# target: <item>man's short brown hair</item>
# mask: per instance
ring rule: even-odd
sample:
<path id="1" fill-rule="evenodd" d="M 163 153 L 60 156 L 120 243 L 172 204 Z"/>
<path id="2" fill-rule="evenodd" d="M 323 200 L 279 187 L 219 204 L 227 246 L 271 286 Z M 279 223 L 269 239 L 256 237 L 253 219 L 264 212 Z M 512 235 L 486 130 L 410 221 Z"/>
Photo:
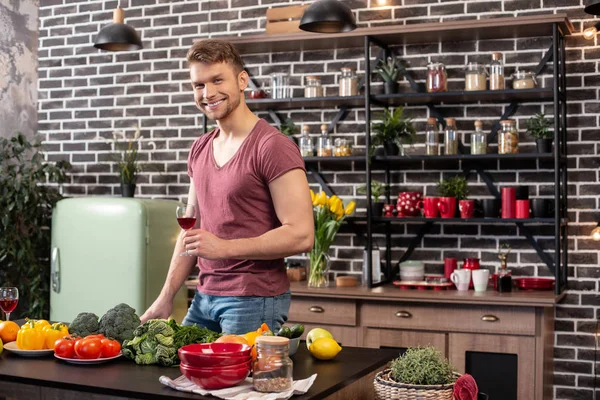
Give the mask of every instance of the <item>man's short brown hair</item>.
<path id="1" fill-rule="evenodd" d="M 244 68 L 244 64 L 239 53 L 231 43 L 223 40 L 209 39 L 203 40 L 194 43 L 187 53 L 187 63 L 198 62 L 209 64 L 222 63 L 228 63 L 232 65 L 237 73 L 241 72 Z"/>

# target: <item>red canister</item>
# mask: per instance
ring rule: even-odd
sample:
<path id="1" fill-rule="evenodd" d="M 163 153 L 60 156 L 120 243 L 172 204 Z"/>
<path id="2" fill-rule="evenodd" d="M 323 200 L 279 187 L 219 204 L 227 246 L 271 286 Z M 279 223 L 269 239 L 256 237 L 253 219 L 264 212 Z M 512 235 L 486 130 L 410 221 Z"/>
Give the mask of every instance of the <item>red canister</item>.
<path id="1" fill-rule="evenodd" d="M 501 212 L 502 218 L 516 218 L 516 188 L 512 187 L 506 187 L 502 189 L 502 201 Z"/>
<path id="2" fill-rule="evenodd" d="M 445 258 L 444 261 L 444 277 L 448 279 L 450 279 L 452 272 L 457 269 L 457 259 L 455 258 Z"/>

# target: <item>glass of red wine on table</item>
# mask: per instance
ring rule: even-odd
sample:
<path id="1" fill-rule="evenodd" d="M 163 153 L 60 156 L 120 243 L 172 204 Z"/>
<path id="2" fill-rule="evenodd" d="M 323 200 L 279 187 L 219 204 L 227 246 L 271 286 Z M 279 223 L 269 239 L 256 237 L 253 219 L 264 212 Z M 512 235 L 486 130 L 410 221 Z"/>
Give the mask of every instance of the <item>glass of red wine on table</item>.
<path id="1" fill-rule="evenodd" d="M 191 229 L 195 226 L 196 222 L 196 206 L 189 204 L 177 206 L 176 214 L 178 223 L 183 230 L 187 231 Z M 192 256 L 186 251 L 180 254 L 180 256 Z"/>
<path id="2" fill-rule="evenodd" d="M 10 320 L 10 316 L 11 312 L 15 309 L 18 303 L 18 289 L 15 287 L 0 287 L 0 307 L 6 315 L 6 321 Z"/>

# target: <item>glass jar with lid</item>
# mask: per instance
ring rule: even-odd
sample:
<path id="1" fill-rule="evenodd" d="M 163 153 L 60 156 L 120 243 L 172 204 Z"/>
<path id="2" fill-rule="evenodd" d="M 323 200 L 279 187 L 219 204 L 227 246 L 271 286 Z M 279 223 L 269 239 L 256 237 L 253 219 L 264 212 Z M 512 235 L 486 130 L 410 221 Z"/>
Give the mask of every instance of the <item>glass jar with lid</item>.
<path id="1" fill-rule="evenodd" d="M 515 154 L 519 152 L 518 143 L 519 143 L 518 132 L 516 128 L 516 121 L 512 120 L 500 120 L 501 130 L 498 134 L 498 154 Z"/>
<path id="2" fill-rule="evenodd" d="M 482 91 L 487 89 L 486 81 L 486 70 L 484 66 L 480 64 L 474 62 L 470 62 L 466 67 L 465 74 L 465 91 Z"/>
<path id="3" fill-rule="evenodd" d="M 534 89 L 536 86 L 536 81 L 535 76 L 536 76 L 533 72 L 525 71 L 517 71 L 511 75 L 513 89 L 520 89 L 518 90 L 527 89 Z"/>
<path id="4" fill-rule="evenodd" d="M 458 134 L 456 126 L 456 122 L 454 118 L 446 118 L 446 128 L 444 138 L 444 155 L 454 155 L 458 154 Z"/>
<path id="5" fill-rule="evenodd" d="M 427 65 L 427 79 L 426 84 L 427 92 L 431 93 L 440 92 L 445 92 L 448 90 L 447 85 L 447 73 L 444 64 L 440 63 L 434 63 L 432 62 Z"/>
<path id="6" fill-rule="evenodd" d="M 352 145 L 351 145 L 349 140 L 344 138 L 337 138 L 334 142 L 334 150 L 333 155 L 339 157 L 351 156 L 352 154 Z"/>
<path id="7" fill-rule="evenodd" d="M 289 75 L 285 73 L 272 73 L 271 76 L 271 98 L 276 99 L 285 99 L 291 97 L 291 93 L 289 83 Z"/>
<path id="8" fill-rule="evenodd" d="M 322 157 L 332 156 L 332 143 L 331 139 L 328 134 L 328 127 L 326 124 L 322 124 L 320 128 L 321 130 L 321 135 L 318 140 L 317 151 L 317 156 Z"/>
<path id="9" fill-rule="evenodd" d="M 303 125 L 302 130 L 302 134 L 300 138 L 300 145 L 301 155 L 304 157 L 314 156 L 314 152 L 313 141 L 310 137 L 309 134 L 310 129 L 308 125 Z"/>
<path id="10" fill-rule="evenodd" d="M 477 155 L 486 154 L 487 152 L 487 135 L 483 132 L 482 128 L 483 124 L 480 120 L 476 120 L 474 124 L 475 128 L 475 132 L 471 133 L 471 154 Z"/>
<path id="11" fill-rule="evenodd" d="M 274 336 L 258 336 L 256 339 L 257 358 L 253 361 L 253 376 L 252 380 L 254 388 L 260 392 L 283 392 L 291 389 L 293 384 L 293 363 L 289 356 L 289 339 L 284 337 Z"/>
<path id="12" fill-rule="evenodd" d="M 323 97 L 323 88 L 321 84 L 321 78 L 316 76 L 306 76 L 305 81 L 304 97 L 309 98 Z"/>
<path id="13" fill-rule="evenodd" d="M 439 148 L 439 138 L 438 123 L 436 118 L 432 117 L 427 119 L 426 132 L 426 155 L 440 155 Z"/>
<path id="14" fill-rule="evenodd" d="M 342 67 L 341 70 L 341 75 L 339 79 L 339 96 L 354 96 L 358 95 L 358 79 L 353 69 L 348 67 Z"/>
<path id="15" fill-rule="evenodd" d="M 502 62 L 502 53 L 496 52 L 492 54 L 492 61 L 489 67 L 489 80 L 490 90 L 505 90 L 504 68 Z"/>

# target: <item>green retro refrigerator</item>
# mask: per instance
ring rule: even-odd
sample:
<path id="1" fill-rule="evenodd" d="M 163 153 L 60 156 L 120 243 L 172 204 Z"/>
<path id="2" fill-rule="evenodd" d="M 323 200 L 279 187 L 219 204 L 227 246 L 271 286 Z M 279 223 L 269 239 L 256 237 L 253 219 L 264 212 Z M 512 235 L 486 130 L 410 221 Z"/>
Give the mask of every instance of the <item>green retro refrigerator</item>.
<path id="1" fill-rule="evenodd" d="M 100 317 L 109 309 L 120 303 L 129 304 L 141 316 L 159 294 L 167 274 L 177 237 L 180 231 L 176 218 L 177 201 L 124 198 L 94 197 L 84 197 L 60 200 L 53 211 L 52 220 L 50 303 L 50 317 L 52 321 L 70 322 L 80 312 L 93 312 Z M 187 310 L 187 291 L 184 285 L 176 296 L 172 317 L 181 322 Z"/>

